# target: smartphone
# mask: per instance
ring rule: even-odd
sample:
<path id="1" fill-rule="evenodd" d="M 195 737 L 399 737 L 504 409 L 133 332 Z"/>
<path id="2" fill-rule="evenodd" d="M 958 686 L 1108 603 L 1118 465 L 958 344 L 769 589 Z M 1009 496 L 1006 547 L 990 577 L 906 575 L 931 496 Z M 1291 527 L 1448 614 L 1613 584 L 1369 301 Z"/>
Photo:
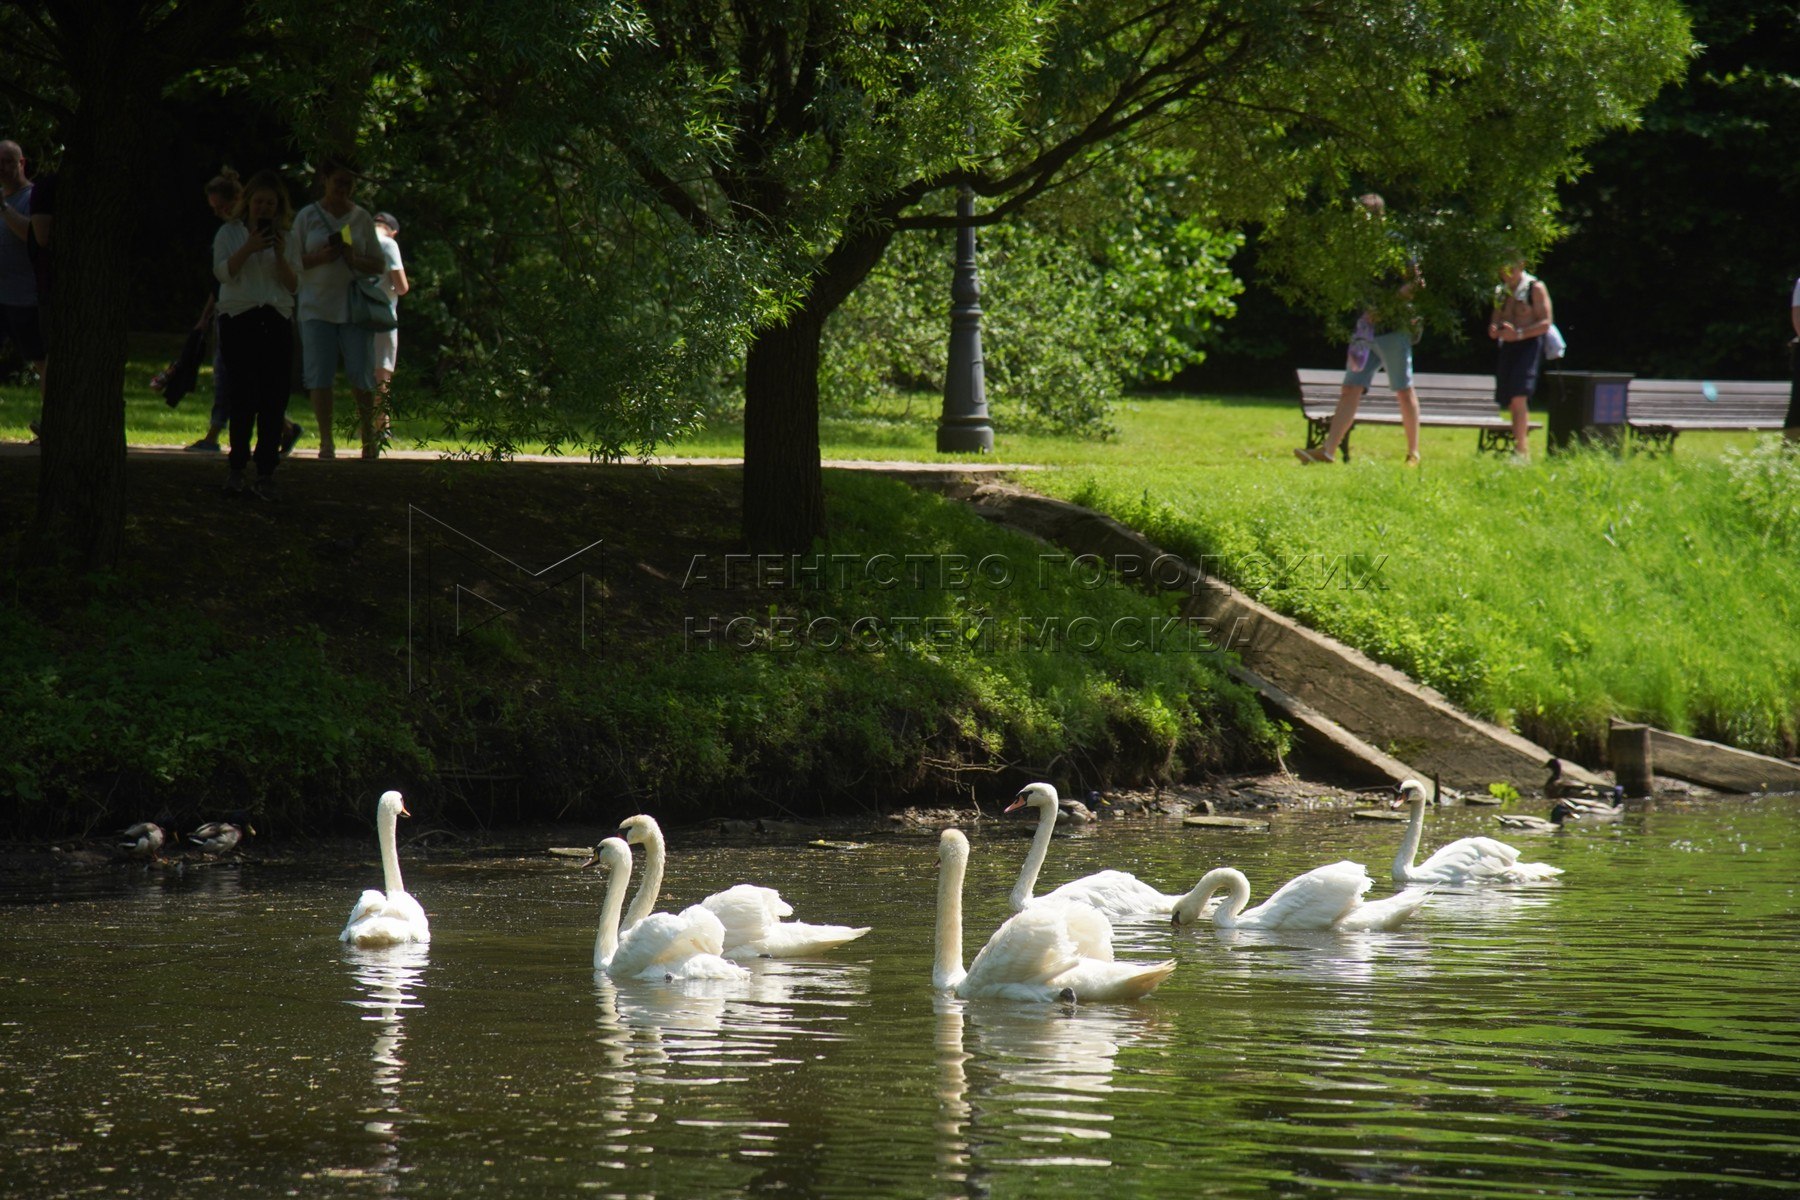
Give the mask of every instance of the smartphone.
<path id="1" fill-rule="evenodd" d="M 257 223 L 257 228 L 259 232 L 266 236 L 272 236 L 273 232 L 273 222 L 272 218 L 260 218 Z"/>
<path id="2" fill-rule="evenodd" d="M 348 246 L 352 244 L 351 232 L 347 223 L 339 229 L 338 234 L 344 244 Z"/>

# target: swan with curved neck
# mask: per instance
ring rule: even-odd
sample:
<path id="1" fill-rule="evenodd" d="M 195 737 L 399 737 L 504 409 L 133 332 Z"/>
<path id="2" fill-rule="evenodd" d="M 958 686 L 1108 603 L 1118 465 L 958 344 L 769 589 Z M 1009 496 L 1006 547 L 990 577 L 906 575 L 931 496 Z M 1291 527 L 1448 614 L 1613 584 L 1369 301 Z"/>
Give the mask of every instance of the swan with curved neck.
<path id="1" fill-rule="evenodd" d="M 760 957 L 777 958 L 813 956 L 833 949 L 868 933 L 869 927 L 784 921 L 794 911 L 775 889 L 749 884 L 739 884 L 707 897 L 700 903 L 717 917 L 724 929 L 723 956 L 736 962 Z M 665 874 L 666 847 L 662 831 L 654 818 L 640 813 L 625 820 L 619 828 L 627 843 L 644 846 L 645 870 L 622 925 L 630 930 L 653 910 Z"/>
<path id="2" fill-rule="evenodd" d="M 697 904 L 678 914 L 652 913 L 620 933 L 620 915 L 632 862 L 628 844 L 617 837 L 608 837 L 597 846 L 591 864 L 601 865 L 608 873 L 594 945 L 593 968 L 612 977 L 670 981 L 696 979 L 744 979 L 750 972 L 720 956 L 724 930 L 715 916 Z"/>
<path id="3" fill-rule="evenodd" d="M 421 904 L 404 890 L 397 853 L 396 834 L 398 817 L 410 815 L 399 792 L 390 790 L 382 795 L 378 804 L 376 820 L 385 891 L 370 889 L 362 893 L 339 939 L 362 948 L 376 948 L 413 943 L 429 943 L 429 924 Z"/>
<path id="4" fill-rule="evenodd" d="M 1363 865 L 1345 860 L 1306 872 L 1285 884 L 1259 906 L 1246 910 L 1252 892 L 1246 875 L 1232 867 L 1211 869 L 1173 909 L 1171 921 L 1177 925 L 1189 925 L 1201 918 L 1206 902 L 1220 889 L 1227 891 L 1226 901 L 1212 911 L 1212 921 L 1220 928 L 1275 928 L 1350 931 L 1394 929 L 1426 902 L 1430 889 L 1405 891 L 1367 904 L 1361 898 L 1374 884 Z"/>
<path id="5" fill-rule="evenodd" d="M 1542 881 L 1564 873 L 1562 868 L 1543 863 L 1519 862 L 1520 851 L 1508 844 L 1488 837 L 1465 837 L 1441 847 L 1422 863 L 1414 864 L 1422 835 L 1426 791 L 1419 781 L 1409 778 L 1399 785 L 1396 803 L 1410 806 L 1410 820 L 1393 862 L 1392 875 L 1394 882 L 1444 884 L 1477 883 L 1512 883 Z"/>
<path id="6" fill-rule="evenodd" d="M 1052 784 L 1041 782 L 1025 786 L 1004 811 L 1009 813 L 1026 806 L 1037 809 L 1039 822 L 1029 852 L 1008 900 L 1016 912 L 1046 900 L 1077 901 L 1091 905 L 1110 919 L 1170 913 L 1181 897 L 1163 893 L 1127 872 L 1112 870 L 1101 871 L 1064 884 L 1040 897 L 1032 895 L 1045 860 L 1059 813 L 1059 795 Z"/>
<path id="7" fill-rule="evenodd" d="M 962 893 L 969 855 L 968 840 L 959 830 L 947 829 L 940 836 L 933 987 L 965 999 L 993 998 L 1043 1002 L 1060 1000 L 1086 1002 L 1135 1000 L 1149 994 L 1176 969 L 1173 959 L 1151 963 L 1114 961 L 1108 920 L 1091 906 L 1071 901 L 1041 901 L 1006 919 L 967 968 L 963 968 Z"/>

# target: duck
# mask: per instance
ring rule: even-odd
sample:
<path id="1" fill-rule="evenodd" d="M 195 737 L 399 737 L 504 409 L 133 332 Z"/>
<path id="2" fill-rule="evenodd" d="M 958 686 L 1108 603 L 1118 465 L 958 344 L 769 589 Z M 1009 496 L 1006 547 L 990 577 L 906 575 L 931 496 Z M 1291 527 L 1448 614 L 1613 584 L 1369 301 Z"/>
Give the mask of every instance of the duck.
<path id="1" fill-rule="evenodd" d="M 1551 813 L 1554 818 L 1560 810 L 1562 820 L 1589 821 L 1617 820 L 1625 813 L 1625 807 L 1622 801 L 1622 788 L 1616 788 L 1612 803 L 1605 799 L 1573 797 L 1566 797 L 1559 801 L 1557 808 Z"/>
<path id="2" fill-rule="evenodd" d="M 256 836 L 256 832 L 245 810 L 240 809 L 228 814 L 228 820 L 203 823 L 189 834 L 189 842 L 209 854 L 225 854 L 237 849 L 244 838 Z"/>
<path id="3" fill-rule="evenodd" d="M 788 921 L 794 910 L 775 889 L 743 882 L 706 897 L 700 905 L 711 912 L 723 926 L 722 957 L 736 963 L 758 958 L 792 958 L 817 956 L 866 935 L 871 928 Z M 644 873 L 621 924 L 621 932 L 628 932 L 651 913 L 658 898 L 666 864 L 666 844 L 659 824 L 648 814 L 637 814 L 621 822 L 618 832 L 627 844 L 645 846 Z"/>
<path id="4" fill-rule="evenodd" d="M 1392 877 L 1396 883 L 1464 884 L 1539 882 L 1563 874 L 1563 869 L 1547 863 L 1520 862 L 1520 851 L 1508 844 L 1488 837 L 1465 837 L 1440 848 L 1422 863 L 1414 863 L 1422 835 L 1424 806 L 1428 798 L 1424 787 L 1418 780 L 1408 778 L 1399 785 L 1393 806 L 1408 805 L 1411 810 L 1407 829 L 1393 862 Z"/>
<path id="5" fill-rule="evenodd" d="M 169 831 L 156 822 L 146 821 L 134 824 L 121 831 L 115 849 L 120 857 L 139 860 L 157 860 L 164 844 L 171 839 Z"/>
<path id="6" fill-rule="evenodd" d="M 1046 858 L 1061 807 L 1056 787 L 1048 782 L 1035 782 L 1021 789 L 1004 811 L 1009 813 L 1027 806 L 1038 809 L 1040 823 L 1009 899 L 1010 907 L 1017 912 L 1041 902 L 1078 901 L 1092 906 L 1111 920 L 1134 917 L 1167 915 L 1182 896 L 1164 893 L 1125 871 L 1105 870 L 1065 883 L 1040 897 L 1033 894 L 1039 874 Z"/>
<path id="7" fill-rule="evenodd" d="M 1585 783 L 1566 778 L 1562 775 L 1563 765 L 1559 758 L 1551 757 L 1544 765 L 1551 772 L 1543 788 L 1546 797 L 1554 800 L 1585 801 L 1600 801 L 1604 807 L 1615 807 L 1623 797 L 1623 787 L 1618 785 L 1609 786 Z"/>
<path id="8" fill-rule="evenodd" d="M 1369 903 L 1361 899 L 1374 883 L 1363 865 L 1347 860 L 1309 870 L 1284 884 L 1259 906 L 1247 909 L 1251 891 L 1247 877 L 1235 868 L 1221 867 L 1208 871 L 1188 894 L 1181 899 L 1170 916 L 1172 925 L 1189 925 L 1200 919 L 1207 901 L 1220 889 L 1228 890 L 1227 900 L 1212 910 L 1212 922 L 1222 929 L 1245 928 L 1352 931 L 1395 929 L 1422 906 L 1430 896 L 1431 889 L 1409 889 Z"/>

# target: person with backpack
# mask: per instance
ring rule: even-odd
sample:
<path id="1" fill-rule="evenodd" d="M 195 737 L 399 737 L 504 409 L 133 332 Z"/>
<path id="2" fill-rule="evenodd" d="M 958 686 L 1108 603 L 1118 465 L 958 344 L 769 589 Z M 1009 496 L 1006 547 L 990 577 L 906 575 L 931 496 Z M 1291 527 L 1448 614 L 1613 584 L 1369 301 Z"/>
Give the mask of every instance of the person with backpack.
<path id="1" fill-rule="evenodd" d="M 1545 356 L 1545 336 L 1553 325 L 1553 309 L 1546 285 L 1526 270 L 1523 258 L 1514 254 L 1501 268 L 1502 284 L 1496 289 L 1496 304 L 1486 332 L 1497 344 L 1495 403 L 1498 407 L 1511 411 L 1515 462 L 1529 462 L 1529 406 Z"/>

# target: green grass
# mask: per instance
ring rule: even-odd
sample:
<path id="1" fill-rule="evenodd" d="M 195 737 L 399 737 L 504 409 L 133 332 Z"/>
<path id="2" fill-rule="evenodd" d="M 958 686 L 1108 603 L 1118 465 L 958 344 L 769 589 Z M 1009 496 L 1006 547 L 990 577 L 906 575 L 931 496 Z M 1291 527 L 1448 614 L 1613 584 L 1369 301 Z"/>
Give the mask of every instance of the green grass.
<path id="1" fill-rule="evenodd" d="M 1761 485 L 1740 483 L 1755 434 L 1688 433 L 1673 457 L 1584 455 L 1545 460 L 1523 468 L 1475 452 L 1471 430 L 1425 429 L 1422 471 L 1401 471 L 1401 433 L 1391 426 L 1358 429 L 1349 467 L 1301 468 L 1290 456 L 1304 429 L 1294 401 L 1255 396 L 1134 398 L 1117 413 L 1118 436 L 1104 442 L 1007 434 L 1003 413 L 993 462 L 1062 468 L 1031 474 L 1031 486 L 1102 508 L 1179 552 L 1220 556 L 1220 571 L 1274 605 L 1406 670 L 1469 708 L 1561 747 L 1592 756 L 1614 714 L 1774 753 L 1795 754 L 1800 717 L 1800 544 L 1783 530 L 1782 506 L 1800 503 L 1800 466 L 1772 455 Z M 826 459 L 963 461 L 934 452 L 936 397 L 896 397 L 890 412 L 865 420 L 826 419 L 820 432 Z M 207 382 L 173 414 L 143 385 L 161 358 L 140 352 L 128 372 L 128 441 L 179 444 L 198 436 L 206 420 Z M 1268 581 L 1269 563 L 1303 554 L 1382 559 L 1379 590 Z M 725 422 L 666 452 L 697 457 L 741 455 L 741 428 Z M 0 390 L 0 437 L 19 437 L 36 398 L 19 388 Z"/>
<path id="2" fill-rule="evenodd" d="M 1800 458 L 1769 453 L 1770 438 L 1750 433 L 1686 433 L 1675 456 L 1588 454 L 1544 458 L 1542 434 L 1534 435 L 1538 461 L 1524 468 L 1476 451 L 1474 430 L 1423 430 L 1421 471 L 1401 470 L 1404 445 L 1397 427 L 1365 427 L 1353 436 L 1350 466 L 1302 468 L 1291 456 L 1304 431 L 1294 400 L 1251 397 L 1136 397 L 1118 413 L 1118 435 L 1105 443 L 1005 434 L 1003 418 L 993 461 L 1059 467 L 1029 475 L 1029 486 L 1104 510 L 1179 553 L 1220 556 L 1211 565 L 1267 602 L 1440 689 L 1465 707 L 1591 760 L 1599 760 L 1609 716 L 1620 716 L 1785 756 L 1795 754 L 1800 709 Z M 826 458 L 957 460 L 934 452 L 935 397 L 913 397 L 881 422 L 826 421 L 821 434 Z M 1343 573 L 1321 582 L 1322 564 L 1354 561 L 1379 568 L 1380 587 L 1345 588 Z M 725 426 L 681 450 L 727 456 L 742 449 L 739 430 Z M 1278 579 L 1282 562 L 1311 570 Z"/>

